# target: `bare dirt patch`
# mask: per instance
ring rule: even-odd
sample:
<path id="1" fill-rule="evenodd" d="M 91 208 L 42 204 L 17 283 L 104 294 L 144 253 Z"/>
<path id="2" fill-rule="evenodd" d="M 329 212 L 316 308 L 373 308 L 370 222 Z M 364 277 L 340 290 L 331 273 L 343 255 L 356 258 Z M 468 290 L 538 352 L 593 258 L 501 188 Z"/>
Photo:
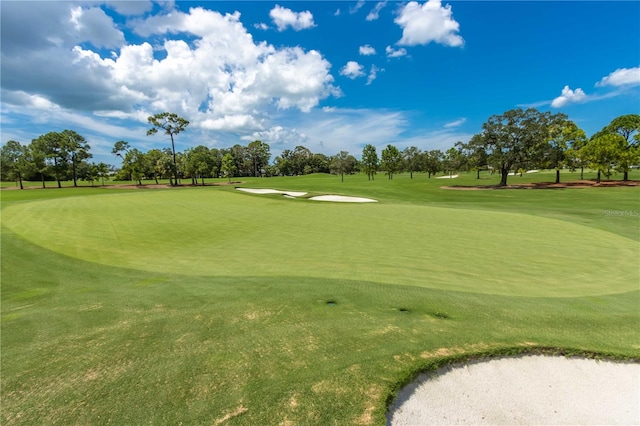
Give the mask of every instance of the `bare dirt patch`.
<path id="1" fill-rule="evenodd" d="M 442 186 L 441 189 L 458 190 L 496 190 L 519 189 L 561 189 L 580 188 L 603 187 L 640 187 L 640 181 L 601 181 L 600 183 L 590 180 L 580 180 L 576 181 L 562 182 L 557 184 L 550 182 L 527 183 L 502 186 L 496 185 L 475 185 L 465 186 L 461 185 L 449 186 Z"/>

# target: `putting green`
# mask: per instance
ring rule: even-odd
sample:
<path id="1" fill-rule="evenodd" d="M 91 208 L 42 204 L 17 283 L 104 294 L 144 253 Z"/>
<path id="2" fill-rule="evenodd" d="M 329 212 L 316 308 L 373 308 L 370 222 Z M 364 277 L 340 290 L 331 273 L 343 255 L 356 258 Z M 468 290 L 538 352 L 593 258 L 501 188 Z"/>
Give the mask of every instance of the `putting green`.
<path id="1" fill-rule="evenodd" d="M 610 233 L 566 222 L 522 214 L 389 204 L 328 204 L 249 195 L 216 189 L 186 189 L 165 191 L 135 191 L 125 194 L 110 194 L 22 203 L 3 209 L 2 224 L 22 237 L 45 248 L 76 258 L 108 265 L 167 273 L 213 276 L 301 276 L 336 279 L 350 279 L 481 293 L 530 296 L 573 296 L 618 293 L 637 289 L 640 277 L 637 265 L 639 243 Z"/>

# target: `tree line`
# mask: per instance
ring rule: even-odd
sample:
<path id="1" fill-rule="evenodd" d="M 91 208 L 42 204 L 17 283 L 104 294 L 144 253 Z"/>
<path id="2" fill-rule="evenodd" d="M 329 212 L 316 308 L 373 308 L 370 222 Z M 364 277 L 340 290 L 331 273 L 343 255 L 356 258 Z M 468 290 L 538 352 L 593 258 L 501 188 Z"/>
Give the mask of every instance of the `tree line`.
<path id="1" fill-rule="evenodd" d="M 582 179 L 585 167 L 597 171 L 597 181 L 619 171 L 627 181 L 629 170 L 640 163 L 640 114 L 621 115 L 590 137 L 564 114 L 544 112 L 531 108 L 525 110 L 518 108 L 490 117 L 482 126 L 482 130 L 465 143 L 460 141 L 447 150 L 421 150 L 413 145 L 402 150 L 389 143 L 382 151 L 379 158 L 375 145 L 364 145 L 360 160 L 345 150 L 331 156 L 313 152 L 301 145 L 285 150 L 271 162 L 270 145 L 257 139 L 245 146 L 237 144 L 230 148 L 211 148 L 201 145 L 176 153 L 174 137 L 186 129 L 190 122 L 172 113 L 160 113 L 148 118 L 150 128 L 146 135 L 153 135 L 162 131 L 171 138 L 171 147 L 143 152 L 122 140 L 115 142 L 111 153 L 122 161 L 119 169 L 104 163 L 88 163 L 92 156 L 86 139 L 74 131 L 50 132 L 40 136 L 27 145 L 12 140 L 7 142 L 0 151 L 1 180 L 16 180 L 22 189 L 22 180 L 40 180 L 44 188 L 47 181 L 55 180 L 60 188 L 62 180 L 72 180 L 75 187 L 79 179 L 91 182 L 109 180 L 129 180 L 141 184 L 144 179 L 168 179 L 173 186 L 179 184 L 181 179 L 190 179 L 192 184 L 204 183 L 204 178 L 255 176 L 300 175 L 314 173 L 331 173 L 342 176 L 362 172 L 372 181 L 380 171 L 390 179 L 398 173 L 409 172 L 411 179 L 416 172 L 426 173 L 430 177 L 439 173 L 453 174 L 459 171 L 476 171 L 479 179 L 481 170 L 500 174 L 500 185 L 506 185 L 510 173 L 533 169 L 555 169 L 558 183 L 561 169 L 580 170 Z"/>

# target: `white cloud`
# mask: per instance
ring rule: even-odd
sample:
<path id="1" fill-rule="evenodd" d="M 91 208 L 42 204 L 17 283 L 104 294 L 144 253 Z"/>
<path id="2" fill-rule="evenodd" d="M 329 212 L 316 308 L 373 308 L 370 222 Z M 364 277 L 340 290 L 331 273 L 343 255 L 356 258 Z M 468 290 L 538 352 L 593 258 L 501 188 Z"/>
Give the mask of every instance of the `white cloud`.
<path id="1" fill-rule="evenodd" d="M 595 86 L 615 86 L 632 85 L 636 85 L 640 84 L 640 67 L 633 68 L 621 68 L 611 73 L 607 76 L 602 78 Z"/>
<path id="2" fill-rule="evenodd" d="M 334 12 L 334 16 L 340 16 L 341 14 L 341 10 L 339 8 Z"/>
<path id="3" fill-rule="evenodd" d="M 454 47 L 463 45 L 463 38 L 457 34 L 459 30 L 459 23 L 453 19 L 452 13 L 450 4 L 443 7 L 440 0 L 429 0 L 422 5 L 414 1 L 409 2 L 400 11 L 399 16 L 393 21 L 403 29 L 403 34 L 401 39 L 397 44 L 406 46 L 423 45 L 433 42 Z"/>
<path id="4" fill-rule="evenodd" d="M 570 89 L 568 85 L 564 87 L 560 96 L 555 98 L 551 103 L 551 106 L 555 108 L 559 108 L 568 104 L 573 103 L 584 102 L 587 98 L 587 96 L 582 89 L 578 88 L 575 91 Z"/>
<path id="5" fill-rule="evenodd" d="M 354 7 L 350 8 L 349 12 L 350 14 L 354 14 L 358 12 L 364 5 L 365 4 L 365 0 L 358 0 L 357 4 Z"/>
<path id="6" fill-rule="evenodd" d="M 466 118 L 460 118 L 462 119 L 458 119 L 451 122 L 446 123 L 444 126 L 446 128 L 452 128 L 457 127 L 465 123 L 466 122 Z"/>
<path id="7" fill-rule="evenodd" d="M 270 27 L 267 24 L 263 23 L 256 23 L 255 25 L 254 23 L 254 28 L 267 31 Z"/>
<path id="8" fill-rule="evenodd" d="M 386 54 L 388 58 L 395 58 L 405 56 L 407 55 L 407 50 L 404 48 L 395 49 L 390 46 L 387 46 L 385 50 Z"/>
<path id="9" fill-rule="evenodd" d="M 332 85 L 333 78 L 329 72 L 331 65 L 316 51 L 305 51 L 299 47 L 278 49 L 264 42 L 257 44 L 239 21 L 239 14 L 222 14 L 200 8 L 193 8 L 187 14 L 175 11 L 170 14 L 153 17 L 139 23 L 137 31 L 146 35 L 188 32 L 200 38 L 192 46 L 181 40 L 166 40 L 162 48 L 166 53 L 165 59 L 155 59 L 154 50 L 149 43 L 122 47 L 119 57 L 102 59 L 94 52 L 78 49 L 78 55 L 92 61 L 91 66 L 107 70 L 115 87 L 129 89 L 128 96 L 135 92 L 150 104 L 150 109 L 174 110 L 191 117 L 194 123 L 201 123 L 208 128 L 228 128 L 235 123 L 240 128 L 250 122 L 237 119 L 246 115 L 252 115 L 270 104 L 282 109 L 293 108 L 308 111 L 326 97 L 340 94 L 339 89 Z M 224 120 L 225 114 L 236 118 Z"/>
<path id="10" fill-rule="evenodd" d="M 368 21 L 377 20 L 379 17 L 379 12 L 387 5 L 387 1 L 386 0 L 384 1 L 378 2 L 374 8 L 369 13 L 366 17 L 367 22 Z"/>
<path id="11" fill-rule="evenodd" d="M 95 7 L 86 9 L 79 6 L 71 9 L 69 21 L 73 26 L 77 34 L 78 40 L 83 41 L 87 41 L 99 48 L 105 47 L 110 48 L 120 47 L 124 42 L 124 37 L 123 33 L 115 28 L 112 18 L 107 15 L 101 8 Z"/>
<path id="12" fill-rule="evenodd" d="M 379 68 L 375 65 L 372 65 L 367 79 L 367 83 L 365 84 L 369 85 L 377 78 L 377 74 L 378 72 L 382 72 L 385 70 Z"/>
<path id="13" fill-rule="evenodd" d="M 375 55 L 376 53 L 376 49 L 371 46 L 367 44 L 359 47 L 359 54 L 362 55 L 366 56 L 369 55 Z"/>
<path id="14" fill-rule="evenodd" d="M 312 13 L 309 11 L 295 12 L 290 9 L 276 5 L 270 12 L 270 16 L 277 27 L 278 31 L 283 31 L 290 27 L 297 31 L 310 28 L 315 26 Z"/>
<path id="15" fill-rule="evenodd" d="M 114 0 L 105 2 L 108 7 L 114 9 L 118 13 L 122 15 L 128 16 L 132 16 L 141 15 L 149 11 L 153 8 L 153 3 L 147 0 L 125 1 L 118 0 L 112 1 Z"/>
<path id="16" fill-rule="evenodd" d="M 309 138 L 303 133 L 298 132 L 295 128 L 288 128 L 278 125 L 265 130 L 256 132 L 250 135 L 244 136 L 240 139 L 248 141 L 259 140 L 273 146 L 277 149 L 284 146 L 285 147 L 280 149 L 291 149 L 298 145 L 303 145 L 308 142 Z"/>
<path id="17" fill-rule="evenodd" d="M 201 122 L 201 127 L 208 130 L 227 131 L 234 131 L 238 129 L 253 130 L 261 129 L 263 126 L 253 116 L 246 114 L 240 114 L 238 115 L 227 115 L 214 119 L 206 119 Z"/>
<path id="18" fill-rule="evenodd" d="M 346 65 L 340 70 L 340 74 L 349 78 L 354 79 L 366 75 L 363 71 L 363 66 L 355 61 L 348 61 Z"/>

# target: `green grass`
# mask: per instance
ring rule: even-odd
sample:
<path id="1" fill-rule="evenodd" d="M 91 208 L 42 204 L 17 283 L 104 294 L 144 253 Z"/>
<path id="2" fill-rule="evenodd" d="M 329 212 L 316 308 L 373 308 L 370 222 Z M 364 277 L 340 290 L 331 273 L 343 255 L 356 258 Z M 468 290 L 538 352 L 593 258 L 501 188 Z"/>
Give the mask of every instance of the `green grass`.
<path id="1" fill-rule="evenodd" d="M 387 398 L 414 373 L 449 358 L 539 348 L 558 348 L 640 359 L 640 272 L 636 266 L 640 248 L 640 203 L 638 188 L 602 188 L 559 190 L 449 191 L 438 188 L 445 184 L 475 184 L 474 175 L 451 181 L 401 175 L 390 181 L 379 175 L 373 183 L 362 176 L 347 176 L 343 185 L 337 177 L 315 176 L 245 180 L 242 185 L 378 198 L 378 204 L 346 205 L 241 193 L 228 186 L 140 191 L 81 188 L 57 190 L 2 191 L 1 424 L 345 424 L 384 424 Z M 620 216 L 604 214 L 612 210 L 631 213 Z"/>

